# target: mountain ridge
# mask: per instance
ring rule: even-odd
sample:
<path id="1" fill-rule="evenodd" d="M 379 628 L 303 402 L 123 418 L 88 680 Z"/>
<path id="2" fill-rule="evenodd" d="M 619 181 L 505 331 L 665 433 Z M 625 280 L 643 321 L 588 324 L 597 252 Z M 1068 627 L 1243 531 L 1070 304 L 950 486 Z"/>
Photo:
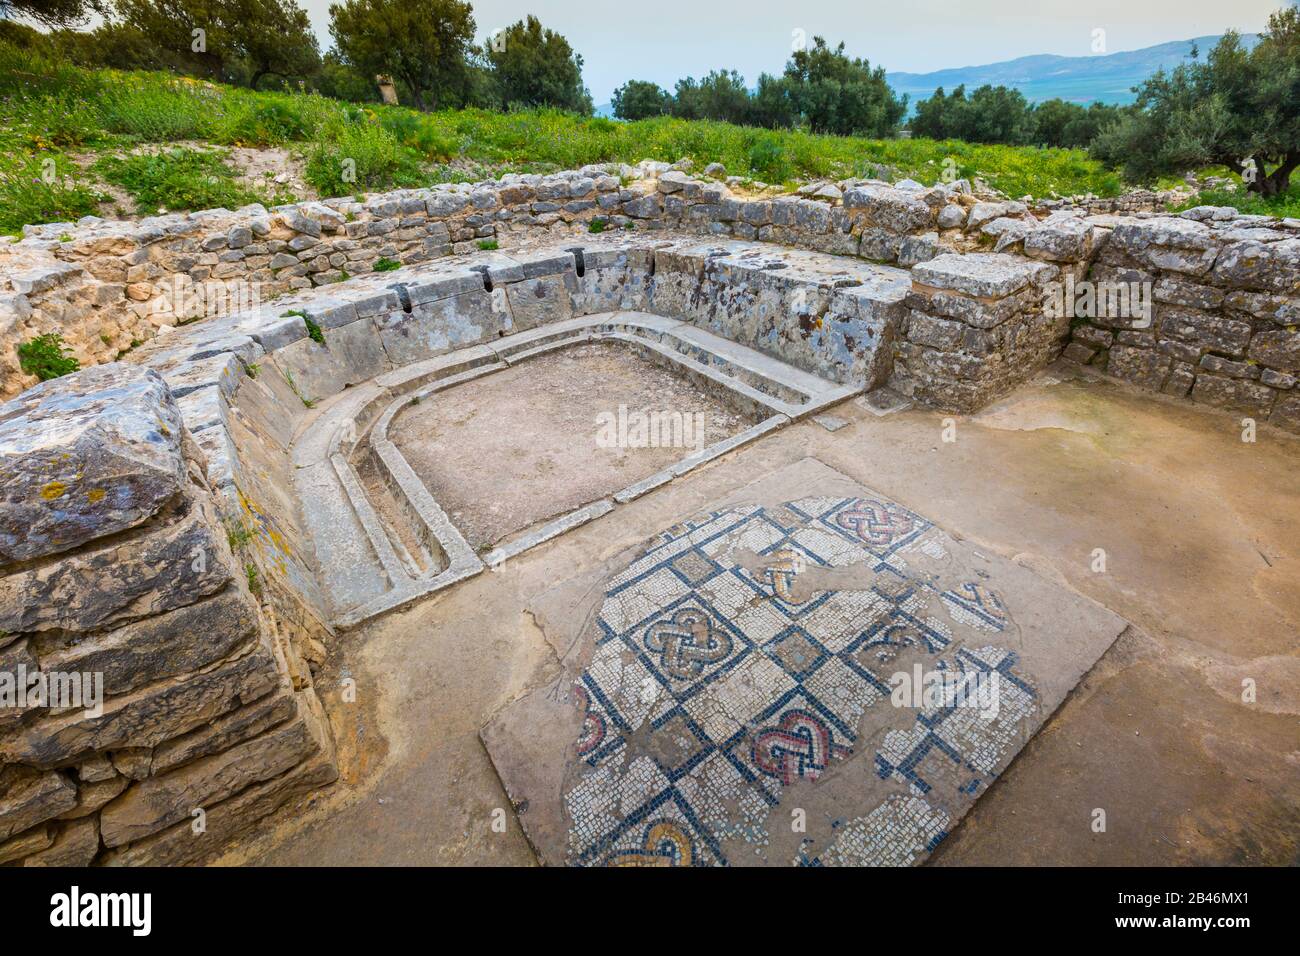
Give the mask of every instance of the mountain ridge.
<path id="1" fill-rule="evenodd" d="M 985 84 L 1008 86 L 1019 90 L 1033 103 L 1056 97 L 1085 105 L 1095 101 L 1119 105 L 1131 104 L 1135 97 L 1132 89 L 1159 69 L 1169 69 L 1184 61 L 1195 47 L 1203 57 L 1222 37 L 1212 35 L 1167 42 L 1135 50 L 1085 56 L 1066 56 L 1054 54 L 1036 54 L 988 64 L 950 68 L 926 73 L 888 72 L 885 77 L 898 94 L 907 93 L 912 101 L 927 98 L 940 86 L 947 91 L 964 84 L 968 92 Z M 1258 42 L 1258 34 L 1241 34 L 1248 48 Z"/>
<path id="2" fill-rule="evenodd" d="M 1031 103 L 1058 97 L 1084 106 L 1094 101 L 1124 106 L 1135 101 L 1133 89 L 1158 69 L 1170 69 L 1185 59 L 1195 46 L 1203 57 L 1222 37 L 1215 34 L 1183 40 L 1176 40 L 1128 51 L 1086 56 L 1069 56 L 1054 54 L 1035 54 L 987 64 L 948 68 L 924 73 L 898 71 L 886 73 L 886 79 L 898 94 L 908 94 L 911 103 L 927 98 L 940 86 L 949 92 L 959 85 L 965 85 L 968 93 L 985 84 L 1007 86 L 1021 91 Z M 613 116 L 612 103 L 604 103 L 595 108 L 596 115 Z M 1259 34 L 1244 33 L 1241 40 L 1250 48 L 1258 41 Z"/>

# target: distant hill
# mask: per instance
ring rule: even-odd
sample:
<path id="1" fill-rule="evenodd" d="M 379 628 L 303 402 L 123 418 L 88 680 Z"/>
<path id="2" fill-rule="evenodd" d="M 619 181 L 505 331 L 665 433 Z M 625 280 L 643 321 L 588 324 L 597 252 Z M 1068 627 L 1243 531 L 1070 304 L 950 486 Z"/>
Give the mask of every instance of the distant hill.
<path id="1" fill-rule="evenodd" d="M 1203 58 L 1217 43 L 1220 36 L 1203 36 L 1192 39 L 1169 42 L 1132 51 L 1073 57 L 1045 54 L 1033 55 L 987 65 L 952 68 L 924 74 L 901 72 L 887 73 L 887 81 L 898 94 L 908 94 L 911 103 L 927 98 L 940 86 L 949 92 L 959 85 L 965 84 L 968 93 L 985 84 L 1007 86 L 1020 90 L 1031 103 L 1056 98 L 1086 105 L 1096 100 L 1108 104 L 1126 105 L 1135 101 L 1132 89 L 1160 68 L 1170 69 L 1183 61 L 1195 46 Z M 612 102 L 595 106 L 595 115 L 613 117 Z M 1250 49 L 1258 42 L 1259 34 L 1242 34 L 1243 43 Z"/>
<path id="2" fill-rule="evenodd" d="M 887 80 L 898 93 L 908 93 L 912 102 L 927 98 L 941 85 L 947 92 L 964 83 L 968 93 L 985 84 L 1008 86 L 1020 90 L 1031 103 L 1057 97 L 1084 105 L 1096 101 L 1111 104 L 1128 104 L 1134 101 L 1133 88 L 1157 70 L 1177 66 L 1196 46 L 1202 57 L 1219 41 L 1219 36 L 1206 36 L 1193 39 L 1165 43 L 1133 51 L 1072 57 L 1045 54 L 1028 56 L 988 65 L 953 68 L 922 74 L 899 72 L 887 73 Z M 1258 34 L 1242 34 L 1243 42 L 1250 48 L 1258 41 Z"/>

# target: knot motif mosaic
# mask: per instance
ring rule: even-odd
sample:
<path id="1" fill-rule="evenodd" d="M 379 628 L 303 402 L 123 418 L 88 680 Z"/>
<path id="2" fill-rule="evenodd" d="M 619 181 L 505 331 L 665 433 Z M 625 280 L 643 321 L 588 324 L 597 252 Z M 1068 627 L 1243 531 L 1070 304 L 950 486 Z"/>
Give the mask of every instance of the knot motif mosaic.
<path id="1" fill-rule="evenodd" d="M 564 794 L 570 864 L 623 866 L 728 865 L 737 852 L 765 854 L 773 826 L 789 826 L 788 815 L 773 814 L 788 787 L 823 787 L 850 763 L 859 761 L 877 796 L 861 815 L 834 821 L 834 839 L 803 848 L 782 862 L 806 865 L 908 864 L 935 848 L 952 823 L 946 808 L 986 788 L 1004 755 L 1027 739 L 1026 722 L 1039 705 L 1034 687 L 1016 668 L 1018 656 L 997 643 L 1013 625 L 1002 598 L 982 580 L 958 579 L 941 534 L 928 521 L 892 502 L 865 497 L 806 497 L 774 507 L 748 505 L 717 511 L 656 535 L 643 555 L 607 583 L 596 623 L 595 647 L 573 690 L 584 720 Z M 894 677 L 904 662 L 948 689 L 983 688 L 982 709 L 945 692 L 898 708 L 891 701 Z M 881 731 L 863 737 L 863 717 L 872 708 Z"/>

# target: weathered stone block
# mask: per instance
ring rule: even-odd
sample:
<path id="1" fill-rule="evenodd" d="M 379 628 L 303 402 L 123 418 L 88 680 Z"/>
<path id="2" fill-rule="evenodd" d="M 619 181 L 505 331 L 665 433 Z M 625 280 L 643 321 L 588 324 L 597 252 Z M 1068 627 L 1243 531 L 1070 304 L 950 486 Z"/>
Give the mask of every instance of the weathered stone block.
<path id="1" fill-rule="evenodd" d="M 0 841 L 4 841 L 45 821 L 53 819 L 76 805 L 77 787 L 62 774 L 54 772 L 39 772 L 21 767 L 8 767 L 0 771 Z"/>
<path id="2" fill-rule="evenodd" d="M 139 839 L 189 817 L 194 808 L 214 805 L 252 785 L 277 776 L 320 751 L 323 729 L 315 725 L 316 717 L 305 705 L 294 719 L 261 735 L 228 749 L 142 781 L 105 808 L 101 815 L 101 834 L 106 846 L 113 847 Z"/>
<path id="3" fill-rule="evenodd" d="M 1171 357 L 1155 351 L 1118 345 L 1110 349 L 1107 367 L 1108 374 L 1143 387 L 1157 390 L 1165 383 L 1171 364 Z"/>
<path id="4" fill-rule="evenodd" d="M 1251 336 L 1251 326 L 1247 323 L 1217 315 L 1183 308 L 1163 306 L 1157 311 L 1159 327 L 1162 334 L 1196 347 L 1225 353 L 1232 356 L 1244 355 Z"/>
<path id="5" fill-rule="evenodd" d="M 1263 365 L 1279 370 L 1293 372 L 1300 371 L 1300 331 L 1290 331 L 1281 329 L 1257 333 L 1250 344 L 1249 357 Z"/>
<path id="6" fill-rule="evenodd" d="M 1300 434 L 1300 394 L 1293 394 L 1289 393 L 1278 397 L 1268 420 L 1273 424 L 1288 431 Z"/>
<path id="7" fill-rule="evenodd" d="M 950 253 L 918 265 L 912 271 L 914 282 L 933 288 L 949 290 L 977 297 L 995 299 L 1005 297 L 1025 288 L 1033 282 L 1048 278 L 1055 273 L 1054 268 L 1044 264 L 1005 254 L 993 253 L 974 253 L 965 255 Z"/>
<path id="8" fill-rule="evenodd" d="M 233 586 L 205 600 L 101 634 L 72 641 L 50 640 L 38 646 L 38 655 L 43 671 L 103 673 L 105 695 L 117 696 L 162 679 L 194 672 L 225 658 L 256 638 L 258 621 L 250 596 Z"/>
<path id="9" fill-rule="evenodd" d="M 1265 386 L 1248 381 L 1228 378 L 1215 375 L 1200 374 L 1191 392 L 1192 400 L 1236 411 L 1245 412 L 1262 419 L 1268 415 L 1276 393 Z"/>
<path id="10" fill-rule="evenodd" d="M 178 495 L 184 484 L 180 414 L 160 375 L 148 369 L 114 363 L 90 368 L 38 385 L 0 407 L 0 565 L 56 554 L 143 523 Z"/>
<path id="11" fill-rule="evenodd" d="M 561 321 L 572 317 L 570 292 L 576 289 L 575 276 L 571 271 L 558 275 L 551 275 L 509 284 L 505 288 L 505 294 L 513 320 L 513 327 L 516 331 L 529 329 L 552 322 Z"/>
<path id="12" fill-rule="evenodd" d="M 265 643 L 258 643 L 250 652 L 202 673 L 180 677 L 149 686 L 107 702 L 100 717 L 86 717 L 80 710 L 40 719 L 0 739 L 0 759 L 47 767 L 62 766 L 80 762 L 92 753 L 125 748 L 147 748 L 187 732 L 243 704 L 261 697 L 278 684 L 279 676 L 275 655 Z"/>
<path id="13" fill-rule="evenodd" d="M 23 866 L 59 867 L 80 867 L 88 865 L 100 850 L 98 818 L 90 816 L 64 823 L 49 848 L 23 858 Z"/>
<path id="14" fill-rule="evenodd" d="M 0 628 L 12 632 L 29 632 L 56 628 L 68 631 L 91 631 L 130 619 L 159 614 L 187 605 L 221 589 L 232 579 L 232 561 L 226 539 L 207 501 L 191 500 L 188 514 L 147 534 L 85 550 L 56 563 L 25 569 L 0 579 Z"/>

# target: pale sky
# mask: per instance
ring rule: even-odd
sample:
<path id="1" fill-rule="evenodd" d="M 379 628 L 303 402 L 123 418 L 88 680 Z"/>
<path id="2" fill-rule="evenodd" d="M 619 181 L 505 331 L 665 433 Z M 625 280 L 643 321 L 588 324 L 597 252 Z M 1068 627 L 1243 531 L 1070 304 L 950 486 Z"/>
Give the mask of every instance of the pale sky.
<path id="1" fill-rule="evenodd" d="M 892 0 L 797 0 L 747 0 L 741 4 L 693 0 L 635 0 L 604 4 L 596 0 L 472 0 L 479 38 L 533 13 L 547 26 L 565 35 L 584 59 L 584 78 L 597 104 L 608 102 L 613 89 L 632 78 L 652 80 L 669 89 L 678 78 L 724 67 L 738 69 L 752 86 L 761 72 L 779 73 L 788 57 L 794 29 L 846 44 L 847 51 L 893 71 L 921 72 L 996 62 L 1030 54 L 1092 55 L 1093 29 L 1105 29 L 1106 52 L 1131 50 L 1163 42 L 1220 33 L 1228 28 L 1257 33 L 1284 0 L 1163 0 L 1019 0 Z M 326 50 L 329 46 L 328 0 L 302 0 Z"/>

